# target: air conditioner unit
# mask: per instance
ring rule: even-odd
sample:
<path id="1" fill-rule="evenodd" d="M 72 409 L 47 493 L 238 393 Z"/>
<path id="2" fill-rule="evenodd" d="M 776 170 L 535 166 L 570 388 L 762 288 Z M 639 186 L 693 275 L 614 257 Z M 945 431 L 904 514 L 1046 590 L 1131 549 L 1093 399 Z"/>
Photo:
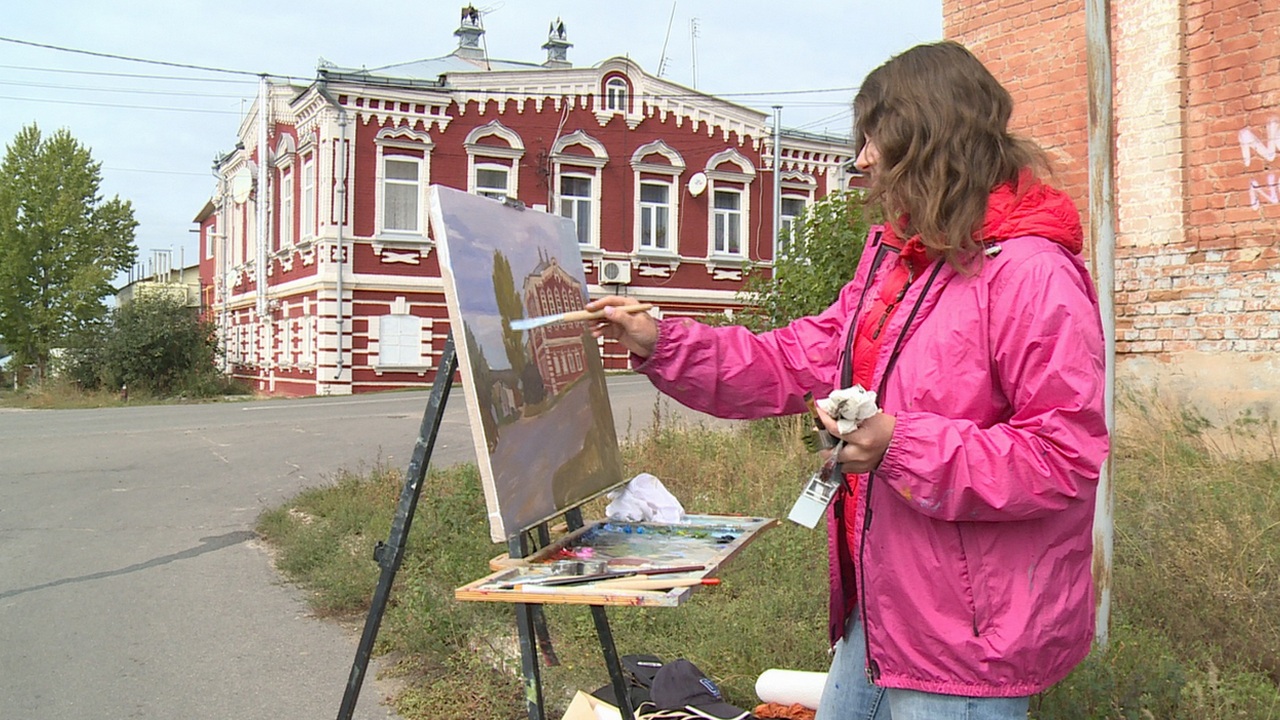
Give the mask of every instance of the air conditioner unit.
<path id="1" fill-rule="evenodd" d="M 632 269 L 630 261 L 624 260 L 619 260 L 605 259 L 600 262 L 600 284 L 630 284 L 632 275 Z"/>

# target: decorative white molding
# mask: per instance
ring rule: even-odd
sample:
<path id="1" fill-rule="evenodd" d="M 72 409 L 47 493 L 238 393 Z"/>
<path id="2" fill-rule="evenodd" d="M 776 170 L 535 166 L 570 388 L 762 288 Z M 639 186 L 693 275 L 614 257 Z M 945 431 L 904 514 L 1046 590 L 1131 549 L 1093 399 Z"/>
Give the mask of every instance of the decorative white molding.
<path id="1" fill-rule="evenodd" d="M 712 281 L 742 281 L 743 270 L 729 270 L 708 265 L 708 269 L 712 276 Z"/>
<path id="2" fill-rule="evenodd" d="M 400 264 L 419 265 L 422 255 L 418 252 L 411 251 L 406 252 L 384 249 L 379 255 L 380 259 L 383 264 Z"/>
<path id="3" fill-rule="evenodd" d="M 667 278 L 671 276 L 674 268 L 669 265 L 655 265 L 643 261 L 637 265 L 636 270 L 637 274 L 642 277 L 650 277 Z"/>

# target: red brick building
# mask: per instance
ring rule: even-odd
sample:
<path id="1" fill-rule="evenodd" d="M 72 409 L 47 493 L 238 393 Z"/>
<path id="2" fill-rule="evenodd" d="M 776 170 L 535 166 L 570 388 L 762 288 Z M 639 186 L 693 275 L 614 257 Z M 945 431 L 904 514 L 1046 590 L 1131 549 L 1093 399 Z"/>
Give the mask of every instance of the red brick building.
<path id="1" fill-rule="evenodd" d="M 563 24 L 550 32 L 541 64 L 495 60 L 485 55 L 481 17 L 465 14 L 456 31 L 459 47 L 444 57 L 369 70 L 320 67 L 316 81 L 305 86 L 266 83 L 240 129 L 236 149 L 218 160 L 219 192 L 200 214 L 202 282 L 226 349 L 227 370 L 262 392 L 297 395 L 363 392 L 430 382 L 449 329 L 435 246 L 427 227 L 428 186 L 435 183 L 499 198 L 506 196 L 575 219 L 591 296 L 619 292 L 655 304 L 667 315 L 715 313 L 736 308 L 745 268 L 772 263 L 776 227 L 785 228 L 798 210 L 831 192 L 850 187 L 850 140 L 782 130 L 780 178 L 774 169 L 774 132 L 767 114 L 655 77 L 627 58 L 612 58 L 591 67 L 573 67 Z M 605 347 L 606 366 L 624 366 L 619 348 Z M 775 181 L 781 189 L 781 217 L 774 217 Z"/>
<path id="2" fill-rule="evenodd" d="M 1280 161 L 1280 0 L 1128 0 L 1110 3 L 1115 86 L 1116 294 L 1118 377 L 1124 383 L 1152 386 L 1193 403 L 1211 420 L 1227 423 L 1245 410 L 1275 418 L 1280 410 Z M 1050 149 L 1058 163 L 1059 178 L 1083 209 L 1088 203 L 1087 96 L 1085 6 L 1081 0 L 943 0 L 945 35 L 969 46 L 1014 93 L 1016 127 Z"/>

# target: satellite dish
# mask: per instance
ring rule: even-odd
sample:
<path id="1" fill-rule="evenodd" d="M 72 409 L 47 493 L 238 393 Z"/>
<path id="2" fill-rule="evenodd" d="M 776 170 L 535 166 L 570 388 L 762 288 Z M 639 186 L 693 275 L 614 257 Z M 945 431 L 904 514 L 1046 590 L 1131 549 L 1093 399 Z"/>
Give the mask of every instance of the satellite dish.
<path id="1" fill-rule="evenodd" d="M 706 174 L 702 172 L 698 172 L 691 176 L 688 182 L 688 190 L 691 195 L 696 197 L 705 191 L 708 183 Z"/>
<path id="2" fill-rule="evenodd" d="M 252 191 L 253 185 L 253 178 L 252 174 L 248 168 L 242 166 L 230 177 L 230 189 L 233 201 L 239 204 L 244 203 L 249 197 Z"/>

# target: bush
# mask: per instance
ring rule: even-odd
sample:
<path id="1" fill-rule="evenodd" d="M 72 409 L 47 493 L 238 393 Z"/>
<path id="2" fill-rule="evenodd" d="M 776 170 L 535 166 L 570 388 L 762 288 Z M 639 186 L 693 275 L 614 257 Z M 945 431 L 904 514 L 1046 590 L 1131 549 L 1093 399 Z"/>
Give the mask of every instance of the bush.
<path id="1" fill-rule="evenodd" d="M 182 395 L 199 397 L 222 394 L 228 391 L 228 382 L 216 369 L 217 346 L 212 326 L 179 300 L 165 295 L 152 295 L 138 298 L 114 310 L 106 323 L 91 327 L 77 336 L 64 358 L 62 372 L 85 390 L 103 389 L 113 391 L 126 387 L 131 391 L 159 397 Z"/>

